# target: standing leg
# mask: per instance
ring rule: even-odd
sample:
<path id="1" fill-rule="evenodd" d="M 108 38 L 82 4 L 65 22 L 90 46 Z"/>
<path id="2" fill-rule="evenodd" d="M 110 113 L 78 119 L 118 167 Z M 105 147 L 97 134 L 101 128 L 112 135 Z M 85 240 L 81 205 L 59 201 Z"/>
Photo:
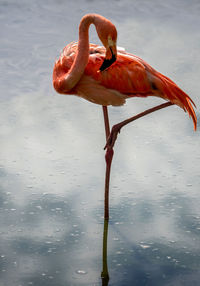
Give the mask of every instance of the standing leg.
<path id="1" fill-rule="evenodd" d="M 111 166 L 113 155 L 114 154 L 113 147 L 108 146 L 106 152 L 105 158 L 106 162 L 106 168 L 105 187 L 105 192 L 104 211 L 104 219 L 109 220 L 109 192 L 110 174 Z M 110 130 L 108 113 L 107 106 L 103 106 L 104 122 L 105 126 L 106 140 L 107 141 L 110 135 Z"/>
<path id="2" fill-rule="evenodd" d="M 110 127 L 108 114 L 108 110 L 107 106 L 102 106 L 103 108 L 104 121 L 105 127 L 106 140 L 107 140 L 110 134 Z"/>

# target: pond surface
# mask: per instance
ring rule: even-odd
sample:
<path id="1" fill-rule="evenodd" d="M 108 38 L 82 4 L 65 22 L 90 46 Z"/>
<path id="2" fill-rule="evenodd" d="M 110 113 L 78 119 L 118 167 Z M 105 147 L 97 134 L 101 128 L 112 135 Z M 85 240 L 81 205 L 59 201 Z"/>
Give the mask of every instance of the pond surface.
<path id="1" fill-rule="evenodd" d="M 110 280 L 101 279 L 103 243 L 103 231 L 105 254 L 106 226 L 103 219 L 104 195 L 104 177 L 105 167 L 103 147 L 105 143 L 102 108 L 74 96 L 59 96 L 52 88 L 52 71 L 55 59 L 66 44 L 77 39 L 79 22 L 84 13 L 95 12 L 101 14 L 113 21 L 118 30 L 118 45 L 146 60 L 155 68 L 171 78 L 190 95 L 197 105 L 197 116 L 199 120 L 200 60 L 199 54 L 200 50 L 200 1 L 157 1 L 121 1 L 80 1 L 28 1 L 0 0 L 0 34 L 1 38 L 0 53 L 0 98 L 1 102 L 0 155 L 0 175 L 1 179 L 0 196 L 0 285 L 24 286 L 29 285 L 44 286 L 113 285 L 117 286 L 148 285 L 198 285 L 200 277 L 200 152 L 199 130 L 194 133 L 192 121 L 180 108 L 173 106 L 137 121 L 122 130 L 116 143 L 112 171 L 110 195 L 110 217 L 107 236 L 107 263 Z M 112 124 L 164 101 L 152 97 L 150 99 L 130 99 L 124 107 L 109 109 Z M 99 43 L 94 28 L 91 27 L 91 42 Z"/>

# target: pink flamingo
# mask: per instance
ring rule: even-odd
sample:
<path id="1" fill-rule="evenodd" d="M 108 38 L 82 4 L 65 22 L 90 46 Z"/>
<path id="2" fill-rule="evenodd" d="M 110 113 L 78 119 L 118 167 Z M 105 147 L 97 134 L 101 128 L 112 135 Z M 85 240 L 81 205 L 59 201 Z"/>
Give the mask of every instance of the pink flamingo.
<path id="1" fill-rule="evenodd" d="M 117 31 L 115 27 L 108 19 L 96 14 L 87 14 L 82 18 L 79 28 L 79 41 L 68 44 L 64 49 L 54 67 L 53 74 L 53 84 L 56 91 L 62 94 L 74 94 L 94 103 L 102 105 L 103 109 L 106 137 L 107 142 L 105 146 L 106 152 L 105 158 L 106 162 L 105 199 L 105 206 L 104 213 L 105 219 L 109 219 L 109 189 L 110 171 L 113 154 L 113 148 L 118 134 L 123 126 L 147 114 L 174 104 L 178 105 L 192 117 L 195 131 L 196 130 L 197 120 L 195 112 L 192 105 L 195 105 L 191 98 L 184 92 L 169 78 L 158 72 L 143 60 L 136 56 L 116 48 L 117 35 Z M 146 97 L 148 96 L 155 96 L 160 97 L 168 101 L 167 102 L 145 111 L 113 126 L 110 133 L 107 105 L 120 106 L 124 104 L 128 98 L 135 97 Z M 89 28 L 91 24 L 95 25 L 97 33 L 104 47 L 89 43 Z"/>

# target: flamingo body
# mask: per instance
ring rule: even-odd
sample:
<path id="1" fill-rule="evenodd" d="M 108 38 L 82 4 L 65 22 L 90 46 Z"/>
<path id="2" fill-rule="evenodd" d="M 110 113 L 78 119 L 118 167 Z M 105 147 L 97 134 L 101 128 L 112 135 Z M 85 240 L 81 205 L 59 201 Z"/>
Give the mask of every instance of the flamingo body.
<path id="1" fill-rule="evenodd" d="M 73 42 L 66 46 L 55 64 L 53 72 L 53 84 L 56 91 L 62 94 L 74 94 L 94 103 L 102 105 L 103 109 L 106 136 L 105 155 L 106 163 L 104 217 L 107 221 L 109 218 L 109 191 L 110 173 L 113 155 L 114 153 L 113 148 L 118 135 L 122 127 L 146 115 L 174 104 L 178 105 L 192 117 L 195 131 L 196 130 L 197 120 L 195 112 L 193 108 L 195 105 L 191 98 L 183 91 L 171 80 L 154 69 L 142 59 L 136 56 L 116 48 L 117 35 L 117 31 L 114 25 L 108 19 L 96 14 L 88 14 L 83 17 L 79 26 L 79 42 Z M 124 104 L 128 98 L 135 97 L 146 97 L 149 96 L 158 96 L 168 101 L 127 119 L 113 126 L 110 132 L 109 120 L 107 107 L 108 105 L 119 106 Z M 94 24 L 98 35 L 104 47 L 102 47 L 89 43 L 89 28 L 91 24 Z"/>
<path id="2" fill-rule="evenodd" d="M 170 102 L 179 106 L 186 111 L 192 117 L 195 130 L 197 122 L 196 115 L 192 105 L 195 105 L 191 98 L 176 85 L 172 80 L 158 72 L 143 60 L 136 56 L 119 49 L 117 51 L 117 57 L 114 63 L 109 67 L 101 72 L 100 69 L 105 59 L 107 50 L 106 48 L 94 44 L 87 43 L 87 54 L 80 45 L 81 37 L 85 36 L 87 39 L 88 35 L 86 31 L 87 27 L 87 32 L 91 23 L 95 24 L 97 30 L 97 24 L 91 19 L 89 23 L 83 24 L 84 18 L 80 24 L 79 33 L 79 43 L 73 42 L 65 47 L 54 67 L 53 76 L 53 82 L 55 90 L 62 94 L 74 94 L 94 103 L 106 106 L 110 105 L 117 106 L 123 105 L 128 97 L 140 97 L 155 96 L 160 97 Z M 70 75 L 76 64 L 76 72 L 79 73 L 79 80 L 73 85 L 71 89 L 66 88 L 66 76 Z M 80 57 L 81 52 L 85 58 L 87 57 L 85 66 L 79 68 L 77 61 L 78 53 Z M 112 26 L 111 22 L 99 15 L 92 15 L 100 18 L 102 21 L 106 22 L 109 29 L 109 22 Z M 80 30 L 84 25 L 84 33 Z"/>

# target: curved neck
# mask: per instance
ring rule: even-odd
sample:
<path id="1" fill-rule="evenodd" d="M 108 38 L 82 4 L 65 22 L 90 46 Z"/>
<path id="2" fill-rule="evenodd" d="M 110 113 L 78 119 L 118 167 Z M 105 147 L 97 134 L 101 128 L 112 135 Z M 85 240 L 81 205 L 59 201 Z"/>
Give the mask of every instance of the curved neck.
<path id="1" fill-rule="evenodd" d="M 83 74 L 89 58 L 89 32 L 88 34 L 89 27 L 94 21 L 95 15 L 90 14 L 92 15 L 87 15 L 83 17 L 80 23 L 79 28 L 79 39 L 77 51 L 74 62 L 73 63 L 66 77 L 65 78 L 65 89 L 70 90 L 77 84 Z"/>

